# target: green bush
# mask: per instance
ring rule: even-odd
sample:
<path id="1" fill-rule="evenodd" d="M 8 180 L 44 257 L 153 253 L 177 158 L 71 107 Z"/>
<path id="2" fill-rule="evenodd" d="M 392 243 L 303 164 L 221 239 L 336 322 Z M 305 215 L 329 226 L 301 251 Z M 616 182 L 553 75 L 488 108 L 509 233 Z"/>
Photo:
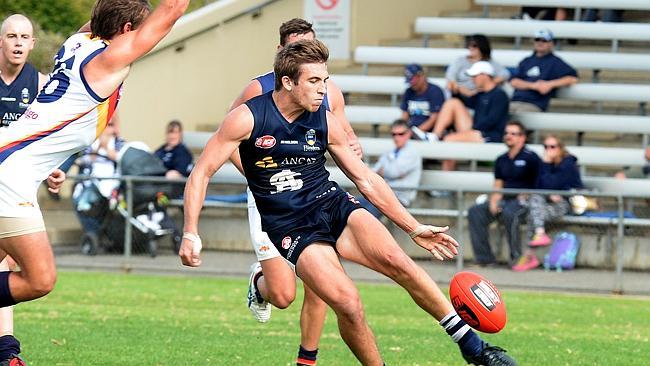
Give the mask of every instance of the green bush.
<path id="1" fill-rule="evenodd" d="M 42 73 L 47 73 L 51 70 L 53 63 L 52 59 L 65 39 L 76 31 L 89 20 L 95 0 L 0 0 L 0 20 L 12 14 L 19 13 L 28 16 L 34 24 L 37 41 L 36 46 L 30 56 L 30 62 L 36 66 Z M 189 4 L 188 12 L 196 9 L 215 0 L 194 0 Z M 161 0 L 150 0 L 154 8 Z"/>

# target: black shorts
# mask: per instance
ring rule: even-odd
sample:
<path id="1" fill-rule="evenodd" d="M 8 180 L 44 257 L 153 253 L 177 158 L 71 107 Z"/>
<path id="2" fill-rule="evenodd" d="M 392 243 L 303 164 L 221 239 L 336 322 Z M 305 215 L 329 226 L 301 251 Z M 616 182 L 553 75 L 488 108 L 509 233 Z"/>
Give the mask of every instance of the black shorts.
<path id="1" fill-rule="evenodd" d="M 307 215 L 284 227 L 274 228 L 266 231 L 269 237 L 282 256 L 295 265 L 302 251 L 309 245 L 315 242 L 325 242 L 334 245 L 345 228 L 346 227 L 348 218 L 353 211 L 362 207 L 357 199 L 353 196 L 346 192 L 339 190 L 333 195 L 325 200 L 321 206 L 311 211 Z"/>

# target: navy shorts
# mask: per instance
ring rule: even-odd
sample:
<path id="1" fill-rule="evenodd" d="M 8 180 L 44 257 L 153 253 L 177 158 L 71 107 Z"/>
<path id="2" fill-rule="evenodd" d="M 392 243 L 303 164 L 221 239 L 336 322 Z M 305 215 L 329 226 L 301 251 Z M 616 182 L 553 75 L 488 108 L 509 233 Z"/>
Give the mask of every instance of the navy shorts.
<path id="1" fill-rule="evenodd" d="M 309 245 L 315 242 L 325 242 L 334 245 L 345 228 L 346 227 L 348 218 L 353 211 L 362 207 L 357 199 L 349 193 L 338 190 L 336 193 L 324 200 L 323 205 L 309 212 L 308 214 L 287 226 L 275 228 L 266 231 L 269 237 L 282 256 L 295 265 L 302 251 Z"/>

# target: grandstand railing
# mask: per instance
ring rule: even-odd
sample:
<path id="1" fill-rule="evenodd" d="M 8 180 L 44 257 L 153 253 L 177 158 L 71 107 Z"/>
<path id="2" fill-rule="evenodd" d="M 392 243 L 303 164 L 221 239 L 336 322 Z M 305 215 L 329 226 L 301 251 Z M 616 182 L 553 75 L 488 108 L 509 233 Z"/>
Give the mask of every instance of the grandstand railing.
<path id="1" fill-rule="evenodd" d="M 506 146 L 502 144 L 490 143 L 472 143 L 442 142 L 432 143 L 421 141 L 412 141 L 411 143 L 423 158 L 434 159 L 468 160 L 475 162 L 493 162 L 499 154 L 503 154 L 506 150 Z M 581 146 L 567 146 L 568 150 L 577 157 L 579 162 L 585 167 L 594 166 L 617 167 L 641 167 L 645 165 L 644 152 L 643 148 L 625 148 Z M 359 140 L 366 156 L 377 157 L 395 147 L 391 138 L 375 138 L 361 137 Z M 185 131 L 184 136 L 184 142 L 190 149 L 202 149 L 213 134 L 208 132 L 195 132 Z M 540 155 L 543 153 L 543 146 L 538 144 L 531 144 L 526 146 Z"/>
<path id="2" fill-rule="evenodd" d="M 485 18 L 489 16 L 489 6 L 526 6 L 576 8 L 574 20 L 581 20 L 581 9 L 589 8 L 604 9 L 640 10 L 650 10 L 650 2 L 643 0 L 572 0 L 569 2 L 565 0 L 475 0 L 476 5 L 483 5 Z"/>
<path id="3" fill-rule="evenodd" d="M 636 84 L 604 83 L 580 83 L 568 87 L 560 88 L 556 91 L 555 99 L 563 99 L 585 101 L 624 102 L 639 103 L 639 115 L 645 115 L 645 106 L 650 97 L 650 85 Z M 397 105 L 398 96 L 402 95 L 408 86 L 405 82 L 403 77 L 397 76 L 379 76 L 334 74 L 330 77 L 341 89 L 345 93 L 359 93 L 385 95 L 391 95 L 391 105 Z M 427 80 L 445 90 L 447 82 L 444 78 L 430 78 Z M 508 95 L 512 96 L 513 88 L 507 83 L 502 86 Z"/>
<path id="4" fill-rule="evenodd" d="M 440 209 L 429 207 L 412 207 L 407 209 L 411 214 L 428 218 L 446 218 L 455 221 L 454 235 L 465 243 L 469 243 L 469 240 L 462 238 L 465 234 L 467 210 L 473 203 L 475 196 L 480 193 L 500 192 L 506 194 L 524 194 L 537 193 L 546 195 L 553 194 L 568 196 L 579 194 L 608 200 L 614 203 L 615 215 L 611 217 L 585 217 L 568 215 L 554 222 L 559 224 L 601 227 L 606 229 L 609 242 L 616 250 L 611 253 L 614 258 L 614 268 L 615 284 L 612 292 L 620 293 L 625 291 L 623 272 L 624 268 L 624 243 L 626 235 L 635 227 L 646 231 L 650 226 L 650 219 L 626 217 L 625 210 L 632 206 L 632 202 L 643 197 L 650 197 L 650 188 L 645 185 L 641 191 L 627 190 L 634 186 L 640 187 L 640 180 L 619 181 L 620 185 L 607 192 L 591 190 L 567 192 L 532 190 L 518 190 L 506 189 L 498 191 L 491 190 L 491 173 L 451 172 L 425 171 L 421 185 L 417 187 L 409 187 L 421 191 L 426 191 L 442 189 L 452 191 L 452 196 L 457 202 L 455 207 Z M 129 217 L 133 217 L 133 188 L 136 183 L 148 182 L 185 184 L 186 179 L 169 180 L 163 177 L 119 176 L 104 177 L 70 176 L 77 179 L 118 179 L 124 182 L 126 207 Z M 228 185 L 245 185 L 245 178 L 230 164 L 226 164 L 210 181 L 210 187 Z M 246 209 L 246 203 L 233 203 L 214 201 L 206 201 L 203 207 L 219 209 Z M 346 188 L 354 188 L 352 183 L 338 168 L 328 168 L 333 179 Z M 124 256 L 127 261 L 133 250 L 131 239 L 132 229 L 130 224 L 125 227 L 124 248 Z M 459 271 L 464 267 L 463 247 L 455 262 Z M 169 201 L 170 206 L 183 206 L 182 198 Z M 616 229 L 613 235 L 609 228 Z"/>
<path id="5" fill-rule="evenodd" d="M 599 132 L 636 135 L 640 134 L 644 136 L 642 146 L 647 146 L 650 133 L 650 117 L 640 116 L 611 115 L 597 114 L 558 113 L 529 112 L 512 114 L 509 119 L 522 122 L 528 131 L 533 131 L 533 143 L 539 143 L 539 131 Z M 397 119 L 402 118 L 402 110 L 396 107 L 351 105 L 346 107 L 345 113 L 351 125 L 368 124 L 373 126 L 374 136 L 379 137 L 379 126 L 389 126 Z M 582 133 L 577 145 L 582 145 Z"/>
<path id="6" fill-rule="evenodd" d="M 354 61 L 363 65 L 363 73 L 368 75 L 368 65 L 372 64 L 395 65 L 404 65 L 412 63 L 416 63 L 427 66 L 440 66 L 445 67 L 459 58 L 467 55 L 467 50 L 463 48 L 437 48 L 366 46 L 360 46 L 355 49 Z M 555 51 L 554 53 L 576 69 L 634 71 L 650 71 L 650 54 L 617 53 L 607 52 Z M 491 53 L 492 58 L 503 66 L 512 68 L 517 66 L 520 61 L 532 54 L 532 46 L 530 50 L 515 50 L 493 49 Z"/>
<path id="7" fill-rule="evenodd" d="M 620 40 L 650 42 L 650 25 L 643 23 L 616 23 L 594 22 L 564 22 L 537 20 L 473 18 L 429 17 L 418 17 L 415 23 L 415 32 L 425 35 L 424 47 L 428 46 L 429 35 L 437 34 L 456 34 L 461 35 L 484 34 L 489 36 L 516 37 L 516 49 L 521 47 L 521 37 L 527 37 L 532 38 L 536 31 L 546 28 L 551 30 L 556 38 L 565 38 L 595 40 L 607 40 L 612 42 L 612 52 L 617 52 Z"/>

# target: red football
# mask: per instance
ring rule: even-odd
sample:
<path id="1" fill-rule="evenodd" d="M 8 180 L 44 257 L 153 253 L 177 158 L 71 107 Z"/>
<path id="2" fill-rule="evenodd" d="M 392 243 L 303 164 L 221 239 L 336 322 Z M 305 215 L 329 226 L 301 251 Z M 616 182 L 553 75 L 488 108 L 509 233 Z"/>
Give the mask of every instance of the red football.
<path id="1" fill-rule="evenodd" d="M 449 292 L 452 304 L 459 316 L 470 326 L 480 331 L 487 333 L 497 333 L 506 326 L 507 318 L 505 304 L 497 288 L 490 281 L 475 273 L 466 271 L 457 273 L 451 280 Z"/>

